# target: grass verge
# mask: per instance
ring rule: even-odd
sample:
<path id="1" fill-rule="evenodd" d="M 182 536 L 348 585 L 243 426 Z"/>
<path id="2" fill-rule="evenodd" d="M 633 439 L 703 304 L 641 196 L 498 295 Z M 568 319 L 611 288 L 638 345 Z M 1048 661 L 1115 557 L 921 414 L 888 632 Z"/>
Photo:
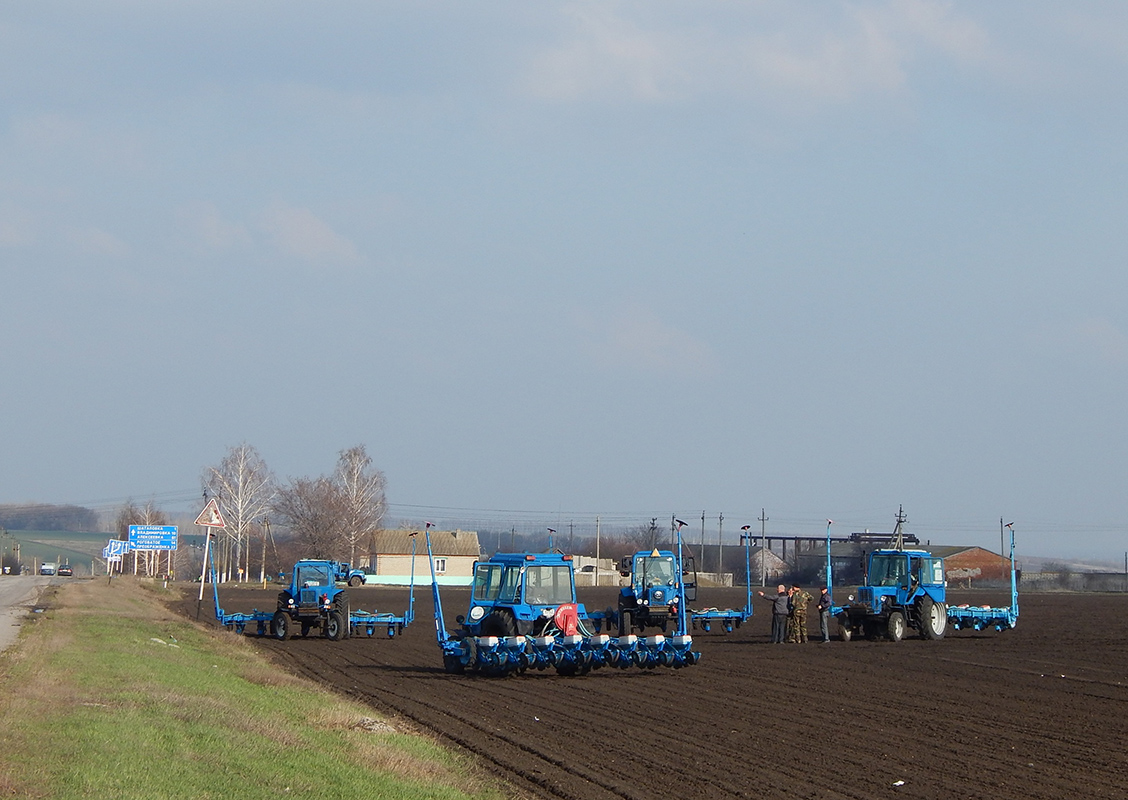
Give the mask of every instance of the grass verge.
<path id="1" fill-rule="evenodd" d="M 464 759 L 421 737 L 399 733 L 370 710 L 275 669 L 240 638 L 215 634 L 172 616 L 153 589 L 129 579 L 116 579 L 111 586 L 102 580 L 74 582 L 46 599 L 47 611 L 33 616 L 17 643 L 0 657 L 0 795 L 39 798 L 101 797 L 130 798 L 276 798 L 280 797 L 453 798 L 501 798 L 501 792 L 483 784 Z"/>

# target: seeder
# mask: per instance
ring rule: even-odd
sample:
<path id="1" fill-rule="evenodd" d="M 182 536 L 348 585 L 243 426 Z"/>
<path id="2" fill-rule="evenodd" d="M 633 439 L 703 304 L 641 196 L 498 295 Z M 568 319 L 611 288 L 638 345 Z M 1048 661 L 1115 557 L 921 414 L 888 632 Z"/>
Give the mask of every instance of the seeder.
<path id="1" fill-rule="evenodd" d="M 683 602 L 676 635 L 641 637 L 631 634 L 615 637 L 599 633 L 605 612 L 588 613 L 582 604 L 576 602 L 572 556 L 555 553 L 498 554 L 475 565 L 469 614 L 455 618 L 462 629 L 451 634 L 446 628 L 427 523 L 426 540 L 431 571 L 437 641 L 442 653 L 445 672 L 454 674 L 475 673 L 490 676 L 501 676 L 551 668 L 561 675 L 582 675 L 600 667 L 652 669 L 658 667 L 680 668 L 698 663 L 701 654 L 692 650 L 692 638 L 687 632 Z M 681 546 L 679 530 L 679 568 Z"/>
<path id="2" fill-rule="evenodd" d="M 997 632 L 1015 628 L 1019 614 L 1015 553 L 1014 532 L 1011 527 L 1010 550 L 1011 604 L 1007 607 L 973 606 L 965 604 L 957 606 L 948 606 L 947 612 L 948 620 L 955 630 L 969 628 L 978 631 L 993 627 Z"/>
<path id="3" fill-rule="evenodd" d="M 704 632 L 709 632 L 714 624 L 721 625 L 726 633 L 732 633 L 734 628 L 738 628 L 753 615 L 751 579 L 751 561 L 750 552 L 752 536 L 749 532 L 749 526 L 745 526 L 742 530 L 741 539 L 745 546 L 746 564 L 746 606 L 741 609 L 727 609 L 709 608 L 697 610 L 691 610 L 691 622 L 694 628 L 700 627 Z"/>

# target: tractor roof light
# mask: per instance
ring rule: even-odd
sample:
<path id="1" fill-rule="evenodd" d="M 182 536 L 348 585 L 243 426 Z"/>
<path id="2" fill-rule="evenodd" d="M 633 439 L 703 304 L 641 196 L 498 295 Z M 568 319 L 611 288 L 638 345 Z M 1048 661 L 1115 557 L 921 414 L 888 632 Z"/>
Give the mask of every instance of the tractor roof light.
<path id="1" fill-rule="evenodd" d="M 524 557 L 526 561 L 534 561 L 536 560 L 536 556 L 532 554 L 528 554 Z"/>

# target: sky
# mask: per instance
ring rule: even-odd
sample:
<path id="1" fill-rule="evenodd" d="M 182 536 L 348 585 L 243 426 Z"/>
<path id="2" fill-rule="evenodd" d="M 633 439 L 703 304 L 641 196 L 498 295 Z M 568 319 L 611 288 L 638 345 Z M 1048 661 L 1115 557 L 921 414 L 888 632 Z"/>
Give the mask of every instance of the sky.
<path id="1" fill-rule="evenodd" d="M 1115 2 L 537 2 L 100 2 L 4 2 L 0 15 L 0 503 L 73 503 L 106 509 L 129 498 L 195 510 L 202 471 L 239 443 L 252 444 L 281 481 L 330 473 L 340 451 L 362 443 L 386 477 L 392 515 L 469 519 L 482 527 L 682 519 L 733 533 L 744 523 L 786 536 L 891 529 L 899 505 L 921 539 L 999 548 L 1000 518 L 1013 521 L 1020 553 L 1118 560 L 1128 549 L 1125 507 L 1128 379 L 1128 5 Z"/>

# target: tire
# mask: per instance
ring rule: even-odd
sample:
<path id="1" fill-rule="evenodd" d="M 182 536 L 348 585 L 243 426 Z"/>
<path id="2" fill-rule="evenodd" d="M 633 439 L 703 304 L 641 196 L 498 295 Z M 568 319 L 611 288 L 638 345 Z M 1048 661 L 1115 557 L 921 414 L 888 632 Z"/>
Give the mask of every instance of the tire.
<path id="1" fill-rule="evenodd" d="M 444 672 L 448 674 L 464 674 L 465 669 L 461 659 L 455 655 L 444 655 L 443 660 L 444 668 Z"/>
<path id="2" fill-rule="evenodd" d="M 902 640 L 905 632 L 906 624 L 904 615 L 899 611 L 894 611 L 889 614 L 886 627 L 886 634 L 889 640 L 894 642 L 898 642 Z"/>
<path id="3" fill-rule="evenodd" d="M 517 627 L 515 618 L 508 612 L 500 610 L 495 610 L 483 618 L 480 627 L 480 636 L 491 636 L 504 637 L 517 635 Z"/>
<path id="4" fill-rule="evenodd" d="M 943 638 L 946 632 L 947 624 L 947 604 L 934 602 L 928 595 L 921 598 L 918 608 L 920 627 L 920 634 L 922 638 L 930 640 L 938 640 Z"/>
<path id="5" fill-rule="evenodd" d="M 348 586 L 355 588 L 361 586 L 365 581 L 359 576 L 351 576 L 348 581 Z"/>
<path id="6" fill-rule="evenodd" d="M 333 610 L 329 612 L 325 625 L 325 632 L 327 637 L 332 641 L 341 641 L 345 636 L 347 627 L 339 611 Z"/>
<path id="7" fill-rule="evenodd" d="M 841 641 L 846 642 L 851 641 L 854 635 L 854 631 L 850 624 L 848 619 L 839 619 L 839 637 Z"/>
<path id="8" fill-rule="evenodd" d="M 620 620 L 619 625 L 619 635 L 622 636 L 631 635 L 633 628 L 633 617 L 631 611 L 627 610 L 621 610 L 619 616 Z"/>
<path id="9" fill-rule="evenodd" d="M 272 635 L 278 640 L 284 641 L 289 639 L 292 631 L 291 619 L 287 613 L 282 611 L 276 611 L 272 619 L 271 628 Z"/>

